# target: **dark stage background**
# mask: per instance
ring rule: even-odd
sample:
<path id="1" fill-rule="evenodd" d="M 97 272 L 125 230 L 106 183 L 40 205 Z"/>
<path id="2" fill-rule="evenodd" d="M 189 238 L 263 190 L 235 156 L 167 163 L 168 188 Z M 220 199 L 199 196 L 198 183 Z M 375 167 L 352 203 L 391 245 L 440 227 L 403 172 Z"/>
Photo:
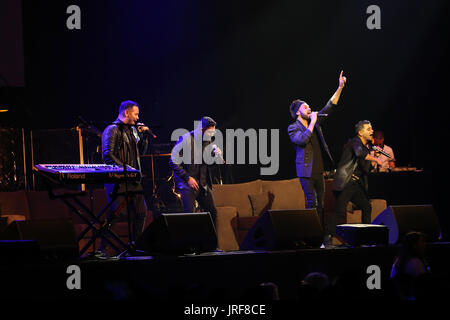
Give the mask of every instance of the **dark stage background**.
<path id="1" fill-rule="evenodd" d="M 23 0 L 22 16 L 25 86 L 2 87 L 2 104 L 8 104 L 10 111 L 1 117 L 2 126 L 37 128 L 69 128 L 77 125 L 79 115 L 103 129 L 102 122 L 115 120 L 120 102 L 126 99 L 136 100 L 141 106 L 141 121 L 155 126 L 159 144 L 169 142 L 172 131 L 177 128 L 192 129 L 194 119 L 209 115 L 218 121 L 218 128 L 280 128 L 280 168 L 277 175 L 263 178 L 274 179 L 295 177 L 294 154 L 286 129 L 292 121 L 288 111 L 289 103 L 296 98 L 306 100 L 315 111 L 324 105 L 337 88 L 339 71 L 343 70 L 348 79 L 339 104 L 341 108 L 324 124 L 325 134 L 335 160 L 339 159 L 342 146 L 353 134 L 354 123 L 363 119 L 371 120 L 374 128 L 385 131 L 386 143 L 394 148 L 398 165 L 421 167 L 432 176 L 431 197 L 445 224 L 447 207 L 448 159 L 445 155 L 448 140 L 449 36 L 449 1 L 414 1 L 165 1 L 51 1 Z M 234 166 L 235 182 L 259 179 L 259 166 Z M 69 30 L 66 26 L 67 6 L 77 4 L 81 10 L 81 30 Z M 373 3 L 381 7 L 381 30 L 368 30 L 366 8 Z M 10 24 L 17 26 L 19 20 L 11 18 Z"/>

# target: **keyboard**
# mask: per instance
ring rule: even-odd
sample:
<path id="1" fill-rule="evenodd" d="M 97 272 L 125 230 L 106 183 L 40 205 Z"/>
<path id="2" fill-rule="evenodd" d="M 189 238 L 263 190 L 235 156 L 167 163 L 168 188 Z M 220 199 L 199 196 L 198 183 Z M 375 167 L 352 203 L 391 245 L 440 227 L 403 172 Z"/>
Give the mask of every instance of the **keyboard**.
<path id="1" fill-rule="evenodd" d="M 124 166 L 104 164 L 38 164 L 33 167 L 33 170 L 40 173 L 45 176 L 62 183 L 71 183 L 75 184 L 82 183 L 92 184 L 101 183 L 114 183 L 126 181 L 139 181 L 141 177 L 140 171 L 130 166 L 126 166 L 126 173 L 123 167 Z"/>

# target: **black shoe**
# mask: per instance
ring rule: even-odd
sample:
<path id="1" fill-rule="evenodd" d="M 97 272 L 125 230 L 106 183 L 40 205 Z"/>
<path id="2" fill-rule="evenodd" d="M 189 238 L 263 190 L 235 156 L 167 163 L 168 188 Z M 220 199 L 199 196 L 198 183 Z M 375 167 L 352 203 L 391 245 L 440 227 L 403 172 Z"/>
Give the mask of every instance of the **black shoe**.
<path id="1" fill-rule="evenodd" d="M 328 234 L 326 235 L 325 235 L 323 239 L 323 243 L 322 246 L 325 247 L 330 247 L 328 246 L 332 245 L 332 235 Z"/>

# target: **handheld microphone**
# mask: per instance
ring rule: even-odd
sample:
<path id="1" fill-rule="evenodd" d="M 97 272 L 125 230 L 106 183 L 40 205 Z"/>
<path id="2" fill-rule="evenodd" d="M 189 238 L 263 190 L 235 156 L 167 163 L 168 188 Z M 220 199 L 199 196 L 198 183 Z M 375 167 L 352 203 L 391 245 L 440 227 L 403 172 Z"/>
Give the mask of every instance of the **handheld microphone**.
<path id="1" fill-rule="evenodd" d="M 153 133 L 149 127 L 147 131 L 155 140 L 157 137 L 157 136 L 153 134 Z M 140 122 L 139 122 L 135 124 L 137 127 L 141 127 L 145 126 L 145 124 Z"/>
<path id="2" fill-rule="evenodd" d="M 218 149 L 217 145 L 215 144 L 212 145 L 212 150 L 217 158 L 218 156 L 224 164 L 226 163 L 221 154 L 217 154 L 216 151 L 216 149 Z"/>
<path id="3" fill-rule="evenodd" d="M 318 117 L 326 117 L 329 115 L 327 114 L 317 114 Z"/>
<path id="4" fill-rule="evenodd" d="M 373 150 L 380 153 L 388 158 L 391 158 L 391 156 L 383 150 L 377 146 L 373 145 L 372 146 L 372 150 Z"/>

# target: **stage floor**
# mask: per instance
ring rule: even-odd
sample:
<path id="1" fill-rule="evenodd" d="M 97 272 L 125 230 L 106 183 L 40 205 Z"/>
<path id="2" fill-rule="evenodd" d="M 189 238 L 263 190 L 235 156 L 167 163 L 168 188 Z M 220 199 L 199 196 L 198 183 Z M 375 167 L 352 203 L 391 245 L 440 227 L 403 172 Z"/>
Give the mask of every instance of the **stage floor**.
<path id="1" fill-rule="evenodd" d="M 2 279 L 1 298 L 14 299 L 61 299 L 65 300 L 102 299 L 124 300 L 129 299 L 144 299 L 150 301 L 208 301 L 215 302 L 260 300 L 264 298 L 261 294 L 260 284 L 268 281 L 277 285 L 280 300 L 297 300 L 301 298 L 299 287 L 302 280 L 310 272 L 322 272 L 328 275 L 330 281 L 346 299 L 394 299 L 390 275 L 392 264 L 398 251 L 398 246 L 376 246 L 378 247 L 334 248 L 274 251 L 252 251 L 218 252 L 179 256 L 152 256 L 130 257 L 123 259 L 74 259 L 63 261 L 41 261 L 23 258 L 21 262 L 15 263 L 4 261 L 0 264 Z M 427 249 L 427 258 L 434 275 L 441 279 L 441 289 L 449 293 L 450 257 L 450 243 L 429 243 Z M 373 274 L 368 266 L 379 266 L 380 289 L 369 289 L 367 284 Z M 75 275 L 69 266 L 79 266 L 79 288 L 68 288 L 74 283 Z"/>

